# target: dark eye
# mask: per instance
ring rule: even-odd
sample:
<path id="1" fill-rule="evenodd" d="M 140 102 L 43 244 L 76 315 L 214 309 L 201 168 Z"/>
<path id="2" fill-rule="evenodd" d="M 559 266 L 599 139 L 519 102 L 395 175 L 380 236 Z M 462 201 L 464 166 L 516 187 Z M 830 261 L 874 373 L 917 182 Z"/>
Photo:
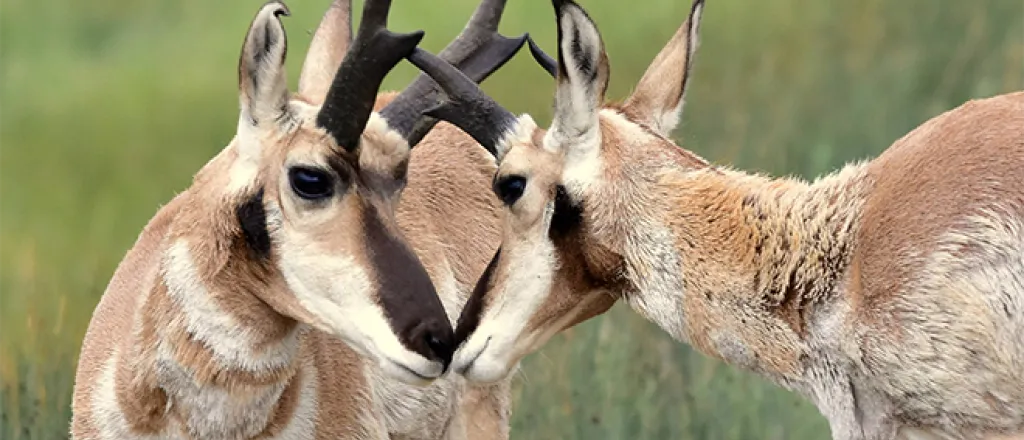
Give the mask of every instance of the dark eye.
<path id="1" fill-rule="evenodd" d="M 329 197 L 333 194 L 334 188 L 334 183 L 331 175 L 325 171 L 313 168 L 303 167 L 294 167 L 289 170 L 289 178 L 290 184 L 293 190 L 298 196 L 308 200 L 316 200 Z"/>
<path id="2" fill-rule="evenodd" d="M 517 175 L 510 175 L 502 177 L 494 183 L 494 192 L 506 205 L 511 206 L 523 195 L 527 182 L 525 177 Z"/>

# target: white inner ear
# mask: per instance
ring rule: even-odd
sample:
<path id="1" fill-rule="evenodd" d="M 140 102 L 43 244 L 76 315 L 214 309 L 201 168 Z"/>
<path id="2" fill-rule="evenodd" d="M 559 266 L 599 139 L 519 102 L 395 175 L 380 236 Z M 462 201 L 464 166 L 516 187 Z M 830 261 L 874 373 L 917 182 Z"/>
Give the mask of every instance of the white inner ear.
<path id="1" fill-rule="evenodd" d="M 662 114 L 658 119 L 656 130 L 665 137 L 669 137 L 680 122 L 687 90 L 689 87 L 689 76 L 691 75 L 694 55 L 696 51 L 698 43 L 698 34 L 703 4 L 699 4 L 694 10 L 689 20 L 689 26 L 686 44 L 686 63 L 689 65 L 684 73 L 686 82 L 683 85 L 680 98 L 675 108 Z"/>
<path id="2" fill-rule="evenodd" d="M 556 149 L 569 145 L 576 145 L 579 138 L 586 137 L 596 130 L 598 120 L 597 113 L 602 85 L 596 74 L 601 59 L 602 43 L 597 29 L 580 9 L 571 7 L 559 18 L 563 36 L 559 43 L 568 79 L 560 82 L 556 92 L 555 117 L 547 136 L 550 140 L 545 140 L 545 145 Z"/>
<path id="3" fill-rule="evenodd" d="M 249 77 L 242 81 L 241 97 L 242 113 L 259 124 L 273 123 L 286 108 L 288 98 L 287 83 L 284 64 L 287 42 L 286 34 L 282 24 L 276 15 L 282 9 L 280 4 L 268 3 L 260 11 L 252 22 L 243 51 L 243 60 L 240 66 L 240 74 Z"/>
<path id="4" fill-rule="evenodd" d="M 656 122 L 657 126 L 652 128 L 659 134 L 666 137 L 670 137 L 672 133 L 680 121 L 681 113 L 685 98 L 684 94 L 680 99 L 675 108 L 663 113 L 658 117 Z"/>
<path id="5" fill-rule="evenodd" d="M 688 50 L 691 56 L 695 51 L 699 42 L 698 38 L 700 25 L 704 4 L 702 3 L 695 7 L 689 19 L 690 21 L 688 40 L 689 41 Z"/>
<path id="6" fill-rule="evenodd" d="M 570 89 L 574 99 L 573 103 L 585 104 L 592 108 L 597 105 L 597 90 L 592 75 L 596 70 L 600 59 L 602 44 L 598 30 L 582 11 L 576 8 L 570 8 L 560 17 L 561 27 L 563 31 L 560 43 L 569 82 L 576 86 Z M 584 110 L 582 107 L 575 110 Z M 581 55 L 583 59 L 576 58 Z"/>
<path id="7" fill-rule="evenodd" d="M 242 114 L 239 118 L 236 131 L 236 139 L 237 151 L 241 160 L 248 160 L 257 163 L 261 156 L 262 146 L 260 132 L 260 128 L 253 125 L 246 115 Z"/>

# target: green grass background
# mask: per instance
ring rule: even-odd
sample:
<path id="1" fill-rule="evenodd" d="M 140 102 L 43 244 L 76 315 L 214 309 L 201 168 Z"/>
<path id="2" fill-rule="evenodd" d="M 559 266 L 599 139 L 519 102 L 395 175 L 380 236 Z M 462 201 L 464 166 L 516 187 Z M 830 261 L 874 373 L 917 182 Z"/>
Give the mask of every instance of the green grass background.
<path id="1" fill-rule="evenodd" d="M 76 358 L 90 314 L 117 263 L 158 206 L 189 185 L 191 176 L 232 137 L 237 116 L 236 59 L 249 20 L 263 0 L 1 0 L 0 15 L 0 363 L 0 439 L 65 439 Z M 870 157 L 925 120 L 968 100 L 1024 88 L 1024 4 L 1019 0 L 708 0 L 694 78 L 677 138 L 682 145 L 720 163 L 777 174 L 817 175 L 850 160 Z M 572 329 L 526 360 L 516 383 L 513 438 L 827 439 L 828 425 L 811 405 L 750 375 L 706 358 L 675 342 L 619 305 L 609 314 Z M 612 65 L 611 98 L 624 98 L 653 56 L 685 18 L 690 4 L 687 0 L 583 0 L 603 32 Z M 485 90 L 516 112 L 530 112 L 544 124 L 550 119 L 552 83 L 524 52 L 485 84 Z M 461 29 L 476 0 L 396 0 L 390 25 L 397 30 L 426 29 L 425 48 L 437 51 Z M 546 0 L 511 0 L 502 28 L 507 35 L 529 31 L 554 54 L 554 18 Z M 290 67 L 293 85 L 312 31 L 329 0 L 290 0 Z M 402 88 L 416 71 L 405 63 L 386 80 L 386 88 Z"/>

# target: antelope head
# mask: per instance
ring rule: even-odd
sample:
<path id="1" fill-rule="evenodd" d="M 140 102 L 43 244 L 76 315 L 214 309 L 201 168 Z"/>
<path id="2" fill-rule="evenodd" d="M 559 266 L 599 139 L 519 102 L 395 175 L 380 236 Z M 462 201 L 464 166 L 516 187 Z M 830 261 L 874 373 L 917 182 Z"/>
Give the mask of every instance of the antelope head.
<path id="1" fill-rule="evenodd" d="M 694 2 L 689 18 L 651 64 L 632 95 L 623 104 L 606 104 L 604 96 L 609 77 L 609 64 L 598 29 L 585 11 L 571 0 L 553 0 L 558 29 L 558 59 L 554 61 L 530 41 L 531 50 L 538 62 L 556 77 L 553 121 L 549 129 L 540 129 L 528 115 L 516 117 L 483 94 L 472 81 L 423 50 L 416 49 L 409 59 L 441 84 L 450 100 L 426 113 L 454 123 L 487 148 L 500 163 L 492 188 L 504 204 L 503 240 L 459 318 L 456 335 L 461 344 L 453 368 L 473 381 L 492 382 L 506 377 L 523 356 L 539 348 L 556 333 L 604 312 L 631 286 L 627 262 L 630 240 L 661 215 L 646 199 L 653 198 L 644 179 L 653 179 L 666 163 L 695 168 L 703 167 L 705 162 L 680 149 L 667 137 L 678 121 L 695 49 L 703 0 Z"/>
<path id="2" fill-rule="evenodd" d="M 288 15 L 287 6 L 274 0 L 264 5 L 253 20 L 243 45 L 238 69 L 241 110 L 235 139 L 215 161 L 226 164 L 220 173 L 204 169 L 197 177 L 197 184 L 232 201 L 251 261 L 267 269 L 260 276 L 280 289 L 259 289 L 261 299 L 282 314 L 344 339 L 353 348 L 377 361 L 385 372 L 406 382 L 423 384 L 445 373 L 456 345 L 451 325 L 425 269 L 407 243 L 395 220 L 395 207 L 404 183 L 411 149 L 435 123 L 420 116 L 440 96 L 435 84 L 425 74 L 376 113 L 377 92 L 385 75 L 417 46 L 424 32 L 401 34 L 385 29 L 391 0 L 366 0 L 358 33 L 351 39 L 351 1 L 335 0 L 316 32 L 300 76 L 298 94 L 288 92 L 284 66 L 287 43 L 280 17 Z M 475 81 L 481 81 L 508 60 L 521 46 L 525 38 L 509 39 L 496 34 L 505 1 L 484 0 L 462 34 L 445 49 L 444 57 Z"/>

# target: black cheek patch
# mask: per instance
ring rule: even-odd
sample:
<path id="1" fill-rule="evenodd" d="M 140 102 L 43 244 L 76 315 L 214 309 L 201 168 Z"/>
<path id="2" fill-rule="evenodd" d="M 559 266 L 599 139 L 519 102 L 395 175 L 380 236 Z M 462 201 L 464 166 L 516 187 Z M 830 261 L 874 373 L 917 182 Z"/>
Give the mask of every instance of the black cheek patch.
<path id="1" fill-rule="evenodd" d="M 476 284 L 471 295 L 459 316 L 457 326 L 455 333 L 456 340 L 456 344 L 460 345 L 471 336 L 478 326 L 485 304 L 485 297 L 487 292 L 491 287 L 493 278 L 501 252 L 500 247 L 491 260 Z"/>
<path id="2" fill-rule="evenodd" d="M 582 215 L 583 207 L 578 203 L 573 202 L 569 196 L 564 186 L 558 185 L 556 189 L 555 204 L 554 211 L 549 232 L 549 238 L 554 239 L 562 237 L 577 229 L 582 222 Z"/>
<path id="3" fill-rule="evenodd" d="M 236 208 L 236 215 L 245 241 L 253 256 L 259 259 L 264 259 L 269 256 L 271 249 L 271 243 L 267 227 L 266 216 L 266 212 L 263 203 L 264 191 L 262 188 L 254 194 Z"/>

